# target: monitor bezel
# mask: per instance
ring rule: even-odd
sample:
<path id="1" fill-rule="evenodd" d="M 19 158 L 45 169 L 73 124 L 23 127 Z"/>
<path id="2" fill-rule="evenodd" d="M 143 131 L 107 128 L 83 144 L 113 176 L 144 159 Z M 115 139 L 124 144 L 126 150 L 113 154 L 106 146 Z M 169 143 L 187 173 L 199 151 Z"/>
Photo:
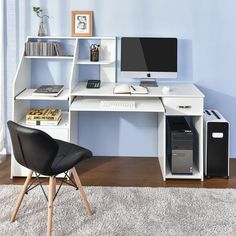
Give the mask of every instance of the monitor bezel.
<path id="1" fill-rule="evenodd" d="M 178 73 L 178 38 L 174 37 L 121 37 L 121 52 L 120 57 L 122 60 L 122 40 L 127 38 L 140 39 L 163 39 L 175 39 L 177 44 L 176 49 L 176 56 L 177 54 L 176 62 L 177 66 L 176 64 L 177 71 L 176 72 L 164 71 L 132 71 L 122 70 L 121 66 L 122 62 L 121 60 L 120 64 L 120 68 L 121 76 L 125 78 L 126 77 L 134 79 L 177 79 Z"/>

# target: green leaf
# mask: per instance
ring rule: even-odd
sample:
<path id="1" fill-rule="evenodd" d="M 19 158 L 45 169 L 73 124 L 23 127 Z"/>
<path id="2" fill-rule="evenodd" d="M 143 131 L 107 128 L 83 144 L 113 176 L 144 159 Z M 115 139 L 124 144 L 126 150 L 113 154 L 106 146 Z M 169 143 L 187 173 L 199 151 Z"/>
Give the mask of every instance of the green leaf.
<path id="1" fill-rule="evenodd" d="M 38 17 L 42 18 L 42 15 L 39 15 L 44 11 L 39 7 L 33 7 L 33 11 L 35 12 Z"/>

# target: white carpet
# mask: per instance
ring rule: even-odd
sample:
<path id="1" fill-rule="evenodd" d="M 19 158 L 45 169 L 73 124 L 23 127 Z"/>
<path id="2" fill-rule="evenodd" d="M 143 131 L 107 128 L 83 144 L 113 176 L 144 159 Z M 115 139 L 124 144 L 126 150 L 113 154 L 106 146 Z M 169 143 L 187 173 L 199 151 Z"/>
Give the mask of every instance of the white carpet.
<path id="1" fill-rule="evenodd" d="M 80 199 L 79 194 L 74 188 L 70 187 L 64 186 L 55 201 L 54 215 L 53 220 L 53 235 L 57 236 L 74 235 L 91 235 L 95 236 L 106 235 L 132 235 L 130 236 L 156 235 L 160 236 L 165 235 L 205 235 L 236 235 L 236 190 L 232 189 L 163 188 L 104 187 L 86 187 L 85 190 L 94 212 L 92 219 L 87 216 Z M 37 235 L 46 235 L 47 209 L 47 204 L 40 189 L 36 188 L 26 195 L 19 211 L 15 222 L 11 224 L 9 222 L 10 213 L 20 190 L 20 186 L 12 186 L 0 185 L 0 236 Z"/>

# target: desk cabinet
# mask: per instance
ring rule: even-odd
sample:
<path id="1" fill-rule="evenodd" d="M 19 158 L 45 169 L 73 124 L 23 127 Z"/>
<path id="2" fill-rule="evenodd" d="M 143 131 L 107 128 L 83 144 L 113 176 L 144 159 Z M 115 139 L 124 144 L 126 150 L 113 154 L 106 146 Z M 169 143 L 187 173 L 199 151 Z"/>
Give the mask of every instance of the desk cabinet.
<path id="1" fill-rule="evenodd" d="M 26 47 L 23 52 L 17 70 L 13 85 L 13 111 L 12 120 L 22 125 L 26 126 L 25 117 L 29 110 L 36 108 L 57 108 L 62 110 L 62 118 L 58 126 L 31 126 L 29 127 L 40 129 L 46 132 L 54 138 L 72 142 L 76 140 L 76 134 L 78 131 L 75 120 L 76 114 L 70 112 L 70 106 L 75 97 L 73 93 L 78 87 L 79 81 L 84 81 L 85 84 L 87 79 L 100 79 L 104 82 L 115 82 L 115 78 L 116 72 L 115 68 L 116 62 L 116 37 L 55 37 L 47 36 L 45 37 L 27 37 L 26 42 Z M 64 85 L 64 90 L 57 97 L 41 96 L 34 96 L 33 93 L 40 85 L 55 85 L 60 84 Z M 11 169 L 11 177 L 18 176 L 27 176 L 27 170 L 17 162 L 12 154 Z M 100 57 L 98 62 L 91 62 L 89 58 L 90 46 L 93 42 L 100 45 Z M 80 75 L 82 70 L 89 71 L 98 72 L 94 73 L 84 78 Z M 70 127 L 73 122 L 73 128 Z M 93 75 L 97 77 L 92 78 Z"/>
<path id="2" fill-rule="evenodd" d="M 163 175 L 163 179 L 199 179 L 203 180 L 204 176 L 203 175 L 203 107 L 204 103 L 203 96 L 199 92 L 198 97 L 179 97 L 175 98 L 171 97 L 162 97 L 162 101 L 166 111 L 165 113 L 166 117 L 169 116 L 183 116 L 188 117 L 189 120 L 195 128 L 197 133 L 197 158 L 196 163 L 193 167 L 193 175 L 186 175 L 172 174 L 170 170 L 168 160 L 163 161 L 165 164 L 165 172 Z M 166 154 L 165 157 L 166 159 Z"/>
<path id="3" fill-rule="evenodd" d="M 75 44 L 76 46 L 76 38 L 68 37 L 27 37 L 26 42 L 26 48 L 25 48 L 18 66 L 13 86 L 13 103 L 12 120 L 22 125 L 26 126 L 25 116 L 31 109 L 40 108 L 57 108 L 62 110 L 62 118 L 58 126 L 31 126 L 29 127 L 41 129 L 53 137 L 61 140 L 69 141 L 70 124 L 69 121 L 69 86 L 71 71 L 73 67 Z M 38 87 L 46 84 L 55 85 L 60 84 L 64 86 L 64 90 L 57 97 L 41 96 L 36 96 L 32 94 Z M 22 177 L 27 175 L 27 169 L 17 163 L 13 155 L 12 154 L 11 169 L 11 177 L 18 176 Z M 61 49 L 60 51 L 53 53 L 52 48 L 57 45 Z M 60 73 L 56 73 L 56 71 L 60 71 Z"/>

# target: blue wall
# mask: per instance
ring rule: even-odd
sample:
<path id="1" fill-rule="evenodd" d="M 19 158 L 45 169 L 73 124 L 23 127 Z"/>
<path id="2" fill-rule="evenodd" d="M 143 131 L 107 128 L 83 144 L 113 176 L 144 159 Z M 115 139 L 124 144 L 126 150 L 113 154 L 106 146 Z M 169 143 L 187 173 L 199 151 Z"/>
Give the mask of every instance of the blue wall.
<path id="1" fill-rule="evenodd" d="M 190 81 L 196 83 L 206 95 L 205 107 L 219 110 L 231 124 L 231 156 L 236 158 L 236 122 L 235 118 L 236 112 L 236 97 L 235 93 L 236 85 L 236 16 L 235 12 L 236 6 L 235 0 L 197 0 L 147 0 L 49 0 L 34 0 L 6 0 L 6 14 L 7 80 L 6 84 L 7 98 L 7 117 L 11 117 L 11 108 L 12 94 L 11 87 L 19 57 L 23 49 L 24 42 L 26 35 L 37 35 L 38 20 L 32 12 L 32 6 L 41 6 L 50 17 L 49 24 L 49 35 L 67 36 L 71 35 L 71 10 L 94 10 L 94 33 L 98 36 L 173 36 L 179 38 L 179 75 L 178 82 Z M 116 115 L 99 113 L 95 117 L 85 113 L 81 115 L 80 124 L 82 132 L 80 144 L 89 147 L 98 155 L 126 155 L 155 156 L 157 150 L 155 129 L 156 125 L 156 115 L 144 114 L 120 114 Z M 90 128 L 86 125 L 89 118 L 92 124 Z M 107 121 L 105 126 L 103 120 Z"/>

